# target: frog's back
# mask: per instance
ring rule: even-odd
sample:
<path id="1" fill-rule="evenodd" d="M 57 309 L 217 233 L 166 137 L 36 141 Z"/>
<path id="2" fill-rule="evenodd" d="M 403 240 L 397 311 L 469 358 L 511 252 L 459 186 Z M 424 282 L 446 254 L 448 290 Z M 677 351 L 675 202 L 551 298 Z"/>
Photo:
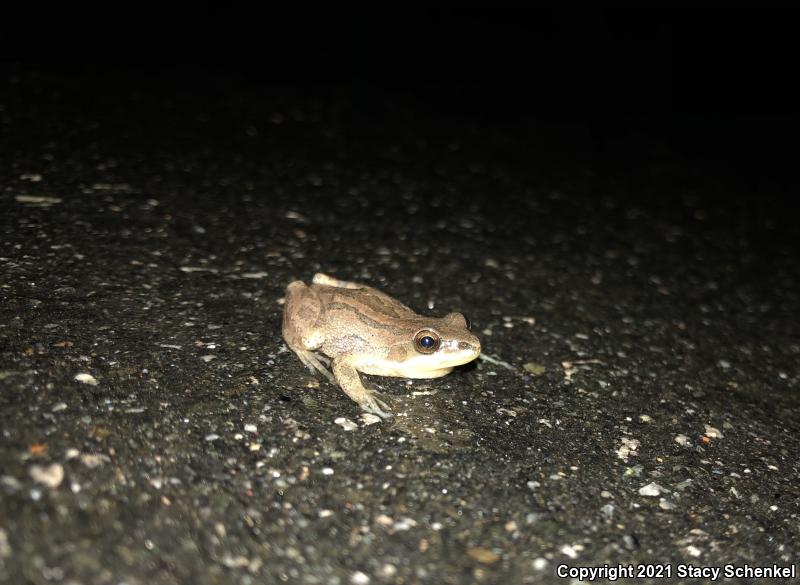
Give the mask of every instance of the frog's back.
<path id="1" fill-rule="evenodd" d="M 334 287 L 314 284 L 313 287 L 320 297 L 323 305 L 327 310 L 348 309 L 363 314 L 378 321 L 405 320 L 420 317 L 406 306 L 395 299 L 375 289 L 366 286 L 359 289 Z"/>

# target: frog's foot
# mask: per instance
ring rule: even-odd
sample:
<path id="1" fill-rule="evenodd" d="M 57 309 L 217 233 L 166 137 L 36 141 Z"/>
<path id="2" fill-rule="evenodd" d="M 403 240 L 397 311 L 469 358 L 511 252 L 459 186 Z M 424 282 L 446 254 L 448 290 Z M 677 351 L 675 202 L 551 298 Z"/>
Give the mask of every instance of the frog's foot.
<path id="1" fill-rule="evenodd" d="M 376 391 L 368 389 L 363 385 L 358 372 L 353 366 L 339 359 L 335 359 L 332 363 L 332 369 L 335 377 L 343 391 L 365 411 L 385 419 L 393 416 L 382 409 L 389 410 L 389 406 L 381 399 Z"/>
<path id="2" fill-rule="evenodd" d="M 313 373 L 319 372 L 329 380 L 334 385 L 338 386 L 337 381 L 325 365 L 330 363 L 328 359 L 315 353 L 315 352 L 303 350 L 296 350 L 295 352 L 302 363 Z"/>
<path id="3" fill-rule="evenodd" d="M 359 401 L 359 405 L 363 411 L 380 417 L 384 419 L 392 418 L 393 416 L 390 412 L 386 412 L 390 409 L 386 402 L 377 396 L 381 396 L 377 391 L 365 389 L 366 396 Z M 387 409 L 385 411 L 381 409 Z"/>
<path id="4" fill-rule="evenodd" d="M 350 289 L 360 289 L 365 288 L 364 285 L 352 282 L 340 280 L 332 277 L 323 273 L 316 273 L 313 277 L 313 284 L 329 286 Z"/>

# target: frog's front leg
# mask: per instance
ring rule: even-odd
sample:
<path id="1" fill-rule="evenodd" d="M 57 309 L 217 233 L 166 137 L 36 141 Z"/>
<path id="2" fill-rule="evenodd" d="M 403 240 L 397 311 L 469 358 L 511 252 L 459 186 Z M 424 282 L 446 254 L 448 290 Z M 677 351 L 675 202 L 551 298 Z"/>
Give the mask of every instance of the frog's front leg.
<path id="1" fill-rule="evenodd" d="M 381 409 L 389 410 L 388 406 L 376 396 L 377 392 L 369 389 L 364 386 L 359 374 L 355 367 L 345 358 L 335 358 L 332 363 L 333 374 L 342 390 L 366 412 L 377 415 L 382 418 L 390 418 L 391 414 Z"/>

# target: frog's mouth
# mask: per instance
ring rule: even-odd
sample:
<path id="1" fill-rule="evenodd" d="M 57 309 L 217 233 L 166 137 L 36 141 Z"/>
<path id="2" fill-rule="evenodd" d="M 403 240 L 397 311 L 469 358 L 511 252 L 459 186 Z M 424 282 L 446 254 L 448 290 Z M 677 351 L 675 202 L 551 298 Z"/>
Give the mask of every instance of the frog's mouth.
<path id="1" fill-rule="evenodd" d="M 434 378 L 446 375 L 456 366 L 460 366 L 476 359 L 480 353 L 480 346 L 472 343 L 452 341 L 444 344 L 434 353 L 429 355 L 421 354 L 416 355 L 405 361 L 402 366 L 404 376 L 410 378 Z"/>

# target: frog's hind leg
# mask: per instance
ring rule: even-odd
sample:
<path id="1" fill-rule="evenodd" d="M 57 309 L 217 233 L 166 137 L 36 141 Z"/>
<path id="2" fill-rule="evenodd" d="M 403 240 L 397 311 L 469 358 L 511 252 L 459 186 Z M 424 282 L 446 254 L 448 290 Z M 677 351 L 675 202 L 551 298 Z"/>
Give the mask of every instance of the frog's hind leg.
<path id="1" fill-rule="evenodd" d="M 324 343 L 324 335 L 320 332 L 319 323 L 322 306 L 317 294 L 300 281 L 294 281 L 287 286 L 282 329 L 283 337 L 289 347 L 298 357 L 303 364 L 312 372 L 319 372 L 336 386 L 336 381 L 325 365 L 329 363 L 327 359 L 314 352 Z"/>

